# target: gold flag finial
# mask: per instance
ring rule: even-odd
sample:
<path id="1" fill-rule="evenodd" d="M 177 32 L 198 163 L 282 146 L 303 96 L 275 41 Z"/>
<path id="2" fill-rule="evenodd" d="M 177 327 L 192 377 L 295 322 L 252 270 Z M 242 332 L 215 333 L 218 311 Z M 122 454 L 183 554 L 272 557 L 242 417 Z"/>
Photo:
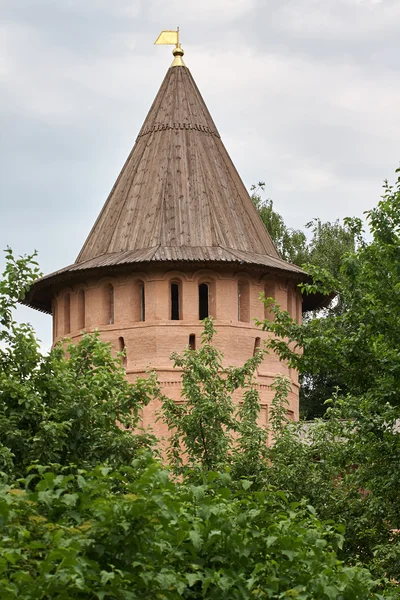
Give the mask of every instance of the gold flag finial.
<path id="1" fill-rule="evenodd" d="M 156 45 L 176 45 L 172 52 L 174 57 L 171 67 L 178 66 L 186 66 L 182 58 L 184 53 L 179 42 L 179 27 L 177 27 L 177 30 L 163 30 L 160 34 L 155 42 Z"/>

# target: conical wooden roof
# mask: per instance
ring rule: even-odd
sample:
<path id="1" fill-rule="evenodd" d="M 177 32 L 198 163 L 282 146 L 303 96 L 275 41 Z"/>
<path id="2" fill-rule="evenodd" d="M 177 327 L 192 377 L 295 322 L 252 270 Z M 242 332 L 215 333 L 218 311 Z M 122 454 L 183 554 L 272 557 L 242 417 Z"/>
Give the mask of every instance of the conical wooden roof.
<path id="1" fill-rule="evenodd" d="M 112 264 L 145 260 L 226 260 L 238 258 L 246 262 L 259 263 L 261 256 L 280 261 L 280 257 L 253 204 L 222 142 L 216 127 L 189 70 L 185 65 L 169 69 L 138 136 L 134 147 L 75 263 L 89 265 Z M 290 266 L 284 263 L 285 270 Z"/>
<path id="2" fill-rule="evenodd" d="M 87 270 L 146 262 L 201 263 L 235 263 L 277 270 L 300 277 L 305 274 L 301 269 L 281 259 L 237 171 L 226 150 L 204 101 L 188 68 L 183 65 L 170 67 L 140 131 L 135 144 L 119 176 L 74 264 L 41 279 L 33 286 L 28 303 L 43 310 L 49 309 L 44 292 L 46 284 Z M 35 285 L 42 290 L 35 303 Z"/>

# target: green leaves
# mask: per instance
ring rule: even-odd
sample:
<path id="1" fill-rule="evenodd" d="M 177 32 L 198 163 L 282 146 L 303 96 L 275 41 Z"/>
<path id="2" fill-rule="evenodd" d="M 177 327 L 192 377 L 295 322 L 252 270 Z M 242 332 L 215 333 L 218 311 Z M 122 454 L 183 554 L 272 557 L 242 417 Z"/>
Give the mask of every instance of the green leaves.
<path id="1" fill-rule="evenodd" d="M 79 467 L 90 467 L 107 460 L 114 465 L 131 461 L 140 449 L 153 447 L 155 439 L 151 434 L 137 431 L 139 414 L 142 407 L 159 394 L 156 378 L 152 375 L 131 385 L 127 381 L 119 360 L 112 357 L 110 345 L 102 342 L 97 334 L 84 336 L 78 344 L 69 346 L 66 353 L 61 345 L 53 349 L 46 355 L 41 354 L 38 343 L 29 325 L 17 325 L 11 317 L 17 301 L 23 298 L 26 289 L 39 273 L 32 256 L 15 259 L 11 250 L 7 250 L 7 263 L 5 272 L 0 282 L 0 472 L 10 478 L 24 476 L 28 467 L 36 463 L 64 466 L 72 463 Z"/>
<path id="2" fill-rule="evenodd" d="M 221 355 L 213 345 L 214 324 L 206 319 L 201 347 L 173 357 L 183 374 L 182 404 L 161 397 L 155 376 L 128 385 L 119 361 L 97 335 L 85 336 L 79 344 L 70 346 L 66 355 L 60 345 L 43 357 L 29 326 L 17 326 L 12 320 L 12 310 L 30 277 L 28 263 L 12 259 L 0 290 L 3 345 L 0 354 L 0 463 L 2 483 L 0 490 L 0 583 L 2 599 L 145 598 L 174 599 L 319 598 L 391 598 L 391 586 L 382 576 L 396 578 L 400 564 L 397 535 L 400 446 L 395 424 L 399 418 L 398 383 L 399 376 L 398 275 L 397 212 L 384 200 L 382 219 L 374 213 L 374 225 L 380 236 L 343 259 L 339 290 L 347 311 L 323 319 L 311 318 L 301 327 L 271 301 L 275 319 L 263 326 L 271 331 L 270 348 L 291 365 L 311 374 L 339 374 L 351 395 L 336 389 L 328 410 L 328 422 L 307 430 L 286 421 L 286 400 L 290 387 L 287 379 L 277 377 L 272 387 L 275 395 L 270 412 L 270 432 L 258 426 L 259 398 L 253 375 L 264 354 L 259 351 L 241 367 L 223 369 Z M 161 467 L 152 457 L 154 438 L 146 432 L 137 432 L 139 410 L 154 397 L 161 399 L 164 417 L 173 432 L 169 448 L 170 470 Z M 356 565 L 361 561 L 370 566 L 377 580 Z M 317 285 L 324 283 L 321 268 Z M 267 448 L 268 432 L 274 444 Z"/>
<path id="3" fill-rule="evenodd" d="M 184 482 L 173 483 L 163 468 L 148 456 L 142 456 L 134 467 L 127 466 L 104 475 L 102 466 L 84 474 L 85 484 L 83 491 L 75 474 L 65 477 L 47 471 L 40 477 L 34 490 L 0 489 L 0 498 L 9 508 L 9 519 L 1 526 L 0 549 L 0 581 L 3 599 L 60 598 L 114 598 L 118 599 L 141 598 L 232 600 L 294 598 L 379 598 L 373 593 L 374 583 L 366 571 L 356 567 L 348 568 L 338 561 L 333 547 L 337 533 L 325 526 L 301 504 L 289 506 L 283 495 L 272 492 L 254 492 L 241 490 L 226 497 L 220 485 L 227 483 L 227 476 L 215 474 L 212 482 L 203 485 L 201 490 Z M 78 499 L 73 507 L 69 502 L 55 502 L 71 495 L 73 489 Z M 40 497 L 43 493 L 54 498 L 55 504 L 52 508 Z"/>
<path id="4" fill-rule="evenodd" d="M 267 432 L 257 424 L 260 407 L 259 396 L 253 377 L 255 370 L 263 358 L 263 351 L 258 352 L 239 368 L 224 368 L 222 364 L 222 356 L 212 343 L 215 332 L 212 319 L 205 319 L 201 347 L 197 350 L 188 350 L 181 355 L 173 355 L 174 365 L 182 370 L 182 404 L 178 405 L 168 398 L 162 398 L 162 418 L 173 433 L 169 441 L 168 455 L 176 473 L 184 473 L 188 467 L 182 461 L 183 456 L 192 469 L 194 478 L 196 470 L 202 478 L 205 471 L 222 470 L 229 467 L 238 479 L 243 475 L 250 477 L 260 473 L 263 467 L 263 457 L 265 457 Z M 242 402 L 238 405 L 232 401 L 232 393 L 242 391 Z"/>
<path id="5" fill-rule="evenodd" d="M 251 186 L 252 198 L 258 212 L 282 257 L 287 260 L 305 269 L 312 277 L 312 282 L 305 283 L 300 286 L 304 294 L 321 294 L 327 306 L 322 314 L 340 315 L 345 308 L 340 286 L 341 268 L 345 259 L 350 260 L 356 248 L 365 246 L 361 219 L 345 218 L 342 225 L 339 220 L 324 223 L 316 217 L 304 226 L 310 231 L 293 230 L 286 225 L 281 215 L 275 212 L 272 200 L 263 200 L 260 194 L 266 186 L 262 181 L 257 186 Z M 336 386 L 344 386 L 343 381 L 333 369 L 328 373 L 313 369 L 311 364 L 309 372 L 305 364 L 302 373 L 300 395 L 300 413 L 306 418 L 322 417 L 325 411 L 324 402 Z M 286 344 L 275 341 L 275 347 L 278 353 L 291 363 L 292 367 L 297 368 L 296 355 L 285 352 Z M 309 312 L 304 314 L 307 321 L 313 319 L 313 314 Z M 292 334 L 291 340 L 303 341 L 296 334 Z M 275 322 L 280 313 L 275 313 Z M 281 333 L 281 327 L 276 333 Z"/>
<path id="6" fill-rule="evenodd" d="M 5 250 L 6 258 L 6 266 L 3 277 L 0 281 L 0 340 L 9 340 L 9 332 L 17 331 L 12 319 L 12 312 L 15 308 L 18 301 L 23 300 L 30 286 L 37 277 L 41 274 L 36 261 L 36 251 L 31 255 L 15 258 L 11 249 L 9 247 Z"/>
<path id="7" fill-rule="evenodd" d="M 286 225 L 282 216 L 274 210 L 273 201 L 269 199 L 263 199 L 260 193 L 265 191 L 265 183 L 261 182 L 256 185 L 251 186 L 252 200 L 263 222 L 282 258 L 299 266 L 312 265 L 328 275 L 333 279 L 337 278 L 339 274 L 342 256 L 354 251 L 356 242 L 363 243 L 361 219 L 345 219 L 343 225 L 337 220 L 333 222 L 322 222 L 319 218 L 315 218 L 306 224 L 305 228 L 311 231 L 311 240 L 306 232 L 290 228 Z"/>
<path id="8" fill-rule="evenodd" d="M 304 232 L 300 230 L 295 230 L 287 227 L 281 215 L 274 210 L 272 199 L 263 199 L 260 193 L 265 191 L 265 182 L 259 182 L 257 186 L 252 184 L 251 189 L 251 197 L 256 208 L 263 222 L 282 258 L 290 262 L 300 266 L 308 261 L 309 253 L 307 246 L 307 238 Z"/>
<path id="9" fill-rule="evenodd" d="M 361 220 L 346 220 L 346 226 L 357 239 L 357 247 L 342 257 L 337 275 L 333 278 L 322 271 L 320 266 L 311 272 L 315 275 L 312 290 L 326 294 L 330 291 L 339 293 L 340 304 L 320 315 L 309 316 L 300 326 L 274 303 L 271 308 L 275 317 L 274 321 L 266 321 L 262 326 L 273 334 L 268 346 L 279 356 L 301 372 L 306 395 L 329 401 L 324 407 L 326 423 L 283 427 L 274 440 L 267 476 L 269 483 L 285 490 L 292 501 L 307 497 L 321 519 L 331 519 L 346 526 L 346 534 L 337 547 L 340 556 L 351 563 L 360 562 L 372 569 L 377 579 L 384 575 L 398 581 L 399 567 L 398 540 L 393 534 L 400 525 L 399 476 L 400 450 L 398 427 L 400 420 L 400 300 L 398 288 L 400 273 L 400 177 L 392 187 L 385 183 L 383 198 L 374 209 L 366 213 L 371 235 L 368 244 L 363 238 Z"/>

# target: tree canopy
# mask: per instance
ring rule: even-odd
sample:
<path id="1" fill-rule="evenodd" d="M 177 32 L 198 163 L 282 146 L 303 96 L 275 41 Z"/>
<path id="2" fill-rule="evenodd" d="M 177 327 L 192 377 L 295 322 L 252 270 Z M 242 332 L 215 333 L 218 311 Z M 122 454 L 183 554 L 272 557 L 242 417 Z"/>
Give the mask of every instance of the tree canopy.
<path id="1" fill-rule="evenodd" d="M 291 436 L 285 431 L 274 448 L 275 458 L 271 462 L 276 483 L 286 481 L 285 489 L 296 497 L 304 493 L 317 509 L 319 515 L 345 521 L 347 530 L 347 553 L 398 579 L 400 571 L 400 548 L 398 532 L 400 527 L 399 477 L 400 451 L 399 425 L 400 421 L 400 286 L 399 282 L 400 222 L 400 176 L 394 185 L 385 184 L 383 197 L 375 208 L 365 213 L 372 241 L 359 243 L 358 248 L 342 257 L 339 277 L 333 278 L 331 274 L 320 268 L 314 268 L 314 283 L 305 285 L 304 292 L 331 289 L 339 290 L 345 308 L 339 313 L 331 313 L 322 318 L 315 315 L 300 325 L 292 321 L 287 313 L 274 306 L 275 321 L 263 323 L 263 328 L 274 334 L 269 343 L 270 348 L 300 372 L 340 380 L 344 385 L 335 389 L 328 404 L 327 422 L 317 424 L 309 429 L 304 443 L 304 427 Z M 347 224 L 362 241 L 362 225 L 360 220 L 349 220 Z"/>
<path id="2" fill-rule="evenodd" d="M 334 276 L 339 276 L 342 255 L 355 249 L 355 234 L 353 228 L 346 221 L 342 224 L 339 219 L 333 222 L 322 222 L 320 218 L 315 218 L 305 224 L 305 231 L 288 227 L 280 214 L 274 210 L 273 200 L 262 196 L 265 189 L 265 182 L 261 182 L 251 187 L 252 200 L 265 226 L 282 257 L 286 260 L 301 267 L 308 264 L 312 264 L 324 268 Z"/>
<path id="3" fill-rule="evenodd" d="M 134 456 L 138 448 L 153 447 L 155 438 L 148 432 L 137 432 L 140 408 L 158 394 L 158 388 L 154 376 L 139 380 L 132 386 L 126 381 L 120 358 L 111 356 L 111 346 L 100 341 L 98 334 L 87 336 L 77 345 L 71 344 L 66 348 L 60 345 L 54 348 L 47 354 L 43 354 L 31 326 L 26 324 L 19 325 L 13 320 L 12 311 L 38 272 L 33 256 L 16 259 L 9 249 L 5 275 L 0 282 L 0 403 L 0 470 L 12 477 L 24 476 L 27 468 L 35 462 L 45 465 L 56 464 L 63 466 L 71 463 L 82 468 L 90 468 L 105 460 L 112 464 L 123 464 Z"/>
<path id="4" fill-rule="evenodd" d="M 240 367 L 222 369 L 222 357 L 213 345 L 214 323 L 206 319 L 201 347 L 172 357 L 183 374 L 183 404 L 176 404 L 161 394 L 155 376 L 130 384 L 125 381 L 120 356 L 114 356 L 96 334 L 87 335 L 73 347 L 58 346 L 43 356 L 30 326 L 15 324 L 12 311 L 38 272 L 33 257 L 15 259 L 9 250 L 6 272 L 0 283 L 0 569 L 1 598 L 18 599 L 204 598 L 321 599 L 399 598 L 400 548 L 400 490 L 399 307 L 400 177 L 394 186 L 386 185 L 383 199 L 366 215 L 373 240 L 364 242 L 360 220 L 347 220 L 346 226 L 359 243 L 341 258 L 338 274 L 319 265 L 312 267 L 314 279 L 303 291 L 339 291 L 343 309 L 321 316 L 311 315 L 300 325 L 268 299 L 275 320 L 258 324 L 272 333 L 267 346 Z M 274 394 L 268 429 L 258 426 L 258 392 L 252 376 L 264 352 L 273 352 L 301 372 L 341 378 L 344 387 L 331 390 L 326 419 L 309 426 L 287 422 L 286 405 L 291 382 L 281 376 L 272 383 Z M 139 410 L 152 396 L 160 399 L 162 417 L 174 432 L 165 461 L 160 460 L 150 432 L 137 430 Z M 232 393 L 243 395 L 238 406 L 232 399 Z"/>
<path id="5" fill-rule="evenodd" d="M 289 228 L 280 214 L 275 211 L 272 199 L 264 199 L 265 183 L 261 182 L 251 188 L 253 202 L 266 228 L 270 234 L 278 250 L 284 259 L 304 268 L 308 272 L 311 268 L 315 274 L 317 268 L 321 269 L 333 278 L 323 292 L 327 296 L 331 295 L 333 299 L 323 311 L 319 311 L 319 316 L 323 317 L 329 314 L 341 314 L 345 309 L 340 287 L 332 283 L 341 277 L 342 258 L 348 253 L 354 252 L 358 243 L 362 243 L 362 237 L 359 230 L 352 227 L 355 221 L 347 219 L 342 223 L 338 220 L 331 222 L 322 222 L 320 218 L 315 218 L 304 225 L 304 230 Z M 337 373 L 315 370 L 311 372 L 303 371 L 300 375 L 301 388 L 300 393 L 300 413 L 303 418 L 309 419 L 323 416 L 325 412 L 324 402 L 331 397 L 336 387 L 343 387 L 344 383 Z M 305 313 L 304 319 L 312 318 L 312 315 Z"/>

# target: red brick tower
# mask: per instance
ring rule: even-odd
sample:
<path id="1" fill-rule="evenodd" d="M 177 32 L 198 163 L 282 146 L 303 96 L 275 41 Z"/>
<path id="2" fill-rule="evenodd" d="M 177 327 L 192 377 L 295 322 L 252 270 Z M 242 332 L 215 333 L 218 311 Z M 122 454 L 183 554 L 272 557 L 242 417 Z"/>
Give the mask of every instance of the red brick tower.
<path id="1" fill-rule="evenodd" d="M 253 319 L 269 317 L 259 299 L 261 291 L 274 298 L 300 322 L 302 311 L 302 297 L 296 285 L 306 277 L 301 269 L 282 260 L 262 222 L 222 142 L 216 127 L 189 70 L 183 63 L 180 45 L 174 51 L 175 58 L 148 113 L 134 146 L 75 263 L 36 281 L 25 302 L 31 306 L 53 315 L 54 342 L 66 337 L 78 340 L 84 331 L 99 330 L 103 340 L 109 341 L 119 350 L 126 348 L 126 373 L 129 380 L 144 374 L 149 365 L 156 370 L 166 394 L 179 401 L 181 388 L 179 371 L 173 369 L 170 354 L 199 343 L 203 317 L 214 316 L 217 333 L 215 343 L 224 353 L 226 364 L 241 365 L 268 335 L 255 327 Z M 298 376 L 270 354 L 257 371 L 262 405 L 261 418 L 266 423 L 272 394 L 270 384 L 276 373 L 285 373 L 291 378 L 290 417 L 298 419 Z M 154 403 L 146 408 L 143 425 L 151 424 L 159 434 L 164 433 L 155 422 L 156 407 Z"/>

